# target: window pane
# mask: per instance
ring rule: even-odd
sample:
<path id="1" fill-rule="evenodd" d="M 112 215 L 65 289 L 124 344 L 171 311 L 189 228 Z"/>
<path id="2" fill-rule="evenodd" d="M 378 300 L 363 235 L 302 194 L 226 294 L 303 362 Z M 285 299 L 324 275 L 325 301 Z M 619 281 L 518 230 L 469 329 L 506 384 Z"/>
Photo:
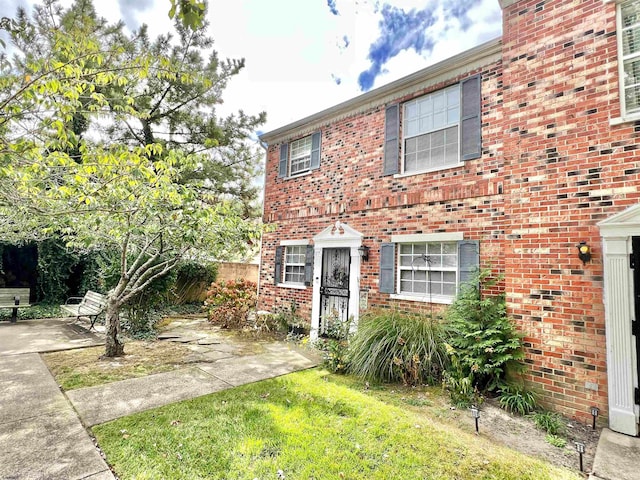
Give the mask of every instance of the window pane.
<path id="1" fill-rule="evenodd" d="M 640 23 L 640 3 L 636 2 L 628 2 L 621 6 L 622 24 L 623 28 L 632 26 Z"/>
<path id="2" fill-rule="evenodd" d="M 445 283 L 444 285 L 443 283 L 443 292 L 442 292 L 444 295 L 453 297 L 456 293 L 456 288 L 455 284 L 449 284 Z"/>
<path id="3" fill-rule="evenodd" d="M 623 55 L 628 55 L 640 51 L 640 28 L 635 27 L 630 29 L 622 31 L 622 37 Z"/>
<path id="4" fill-rule="evenodd" d="M 422 243 L 418 244 L 413 244 L 413 253 L 418 255 L 425 254 L 426 252 L 426 244 Z"/>
<path id="5" fill-rule="evenodd" d="M 443 243 L 442 246 L 442 253 L 447 254 L 457 254 L 457 244 L 453 242 L 449 242 L 447 243 Z"/>

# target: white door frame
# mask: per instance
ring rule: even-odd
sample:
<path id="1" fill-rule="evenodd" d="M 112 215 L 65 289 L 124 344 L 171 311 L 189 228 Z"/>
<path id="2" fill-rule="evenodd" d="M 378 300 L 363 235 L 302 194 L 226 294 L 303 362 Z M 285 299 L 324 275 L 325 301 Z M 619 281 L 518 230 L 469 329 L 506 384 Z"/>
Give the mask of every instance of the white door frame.
<path id="1" fill-rule="evenodd" d="M 635 343 L 632 333 L 631 321 L 635 319 L 632 270 L 630 269 L 631 239 L 635 236 L 640 236 L 640 204 L 631 207 L 597 224 L 602 238 L 603 252 L 605 323 L 606 339 L 609 416 L 609 426 L 612 430 L 629 435 L 638 436 L 639 407 L 634 403 L 634 388 L 638 388 L 638 378 Z"/>
<path id="2" fill-rule="evenodd" d="M 311 340 L 317 340 L 320 323 L 320 290 L 321 282 L 323 249 L 328 248 L 349 248 L 351 260 L 349 284 L 349 301 L 348 308 L 349 316 L 356 325 L 359 317 L 359 309 L 360 271 L 361 261 L 358 249 L 362 244 L 362 234 L 344 223 L 337 221 L 313 237 L 314 247 L 314 265 L 311 328 L 310 334 Z"/>

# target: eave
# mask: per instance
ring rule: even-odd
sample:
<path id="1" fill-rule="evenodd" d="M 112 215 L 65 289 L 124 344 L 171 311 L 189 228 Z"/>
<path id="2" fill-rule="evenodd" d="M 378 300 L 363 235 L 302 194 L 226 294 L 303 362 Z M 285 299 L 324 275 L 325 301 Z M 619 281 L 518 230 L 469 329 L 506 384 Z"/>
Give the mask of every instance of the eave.
<path id="1" fill-rule="evenodd" d="M 272 144 L 289 139 L 293 136 L 304 134 L 339 119 L 354 115 L 361 111 L 386 103 L 418 89 L 418 87 L 428 86 L 500 60 L 502 52 L 502 41 L 499 37 L 437 63 L 383 86 L 274 130 L 267 132 L 260 136 L 260 141 Z"/>

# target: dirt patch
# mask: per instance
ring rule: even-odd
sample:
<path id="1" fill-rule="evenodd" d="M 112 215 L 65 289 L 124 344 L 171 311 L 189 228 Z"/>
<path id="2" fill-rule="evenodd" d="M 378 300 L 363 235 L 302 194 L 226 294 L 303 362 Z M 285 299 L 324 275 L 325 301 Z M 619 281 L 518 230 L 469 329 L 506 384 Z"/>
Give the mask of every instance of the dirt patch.
<path id="1" fill-rule="evenodd" d="M 583 457 L 584 472 L 591 472 L 594 457 L 601 429 L 592 430 L 591 425 L 586 425 L 564 418 L 567 425 L 565 435 L 561 436 L 567 440 L 566 446 L 558 447 L 551 445 L 546 439 L 546 433 L 536 428 L 531 417 L 525 417 L 512 415 L 499 408 L 493 400 L 489 400 L 482 405 L 479 423 L 480 435 L 526 454 L 543 459 L 553 464 L 579 471 L 579 456 L 575 447 L 575 441 L 584 443 L 586 448 Z M 471 416 L 465 414 L 469 427 L 475 428 L 474 421 Z"/>

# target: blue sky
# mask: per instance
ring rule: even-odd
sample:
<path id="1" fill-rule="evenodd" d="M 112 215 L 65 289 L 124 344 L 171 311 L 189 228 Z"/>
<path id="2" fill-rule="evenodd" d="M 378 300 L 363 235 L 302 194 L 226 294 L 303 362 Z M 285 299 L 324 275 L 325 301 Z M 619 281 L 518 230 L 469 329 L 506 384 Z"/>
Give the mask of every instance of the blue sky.
<path id="1" fill-rule="evenodd" d="M 221 110 L 231 112 L 241 109 L 248 113 L 267 112 L 267 124 L 261 129 L 267 132 L 402 77 L 500 35 L 501 31 L 501 14 L 498 0 L 274 0 L 210 0 L 208 18 L 211 24 L 209 31 L 215 40 L 215 47 L 221 57 L 246 58 L 246 68 L 228 87 Z M 129 28 L 136 28 L 143 22 L 149 24 L 151 35 L 165 32 L 171 27 L 168 18 L 169 0 L 93 0 L 98 12 L 110 20 L 123 19 Z M 0 16 L 14 16 L 16 4 L 29 5 L 29 0 L 0 0 Z"/>

